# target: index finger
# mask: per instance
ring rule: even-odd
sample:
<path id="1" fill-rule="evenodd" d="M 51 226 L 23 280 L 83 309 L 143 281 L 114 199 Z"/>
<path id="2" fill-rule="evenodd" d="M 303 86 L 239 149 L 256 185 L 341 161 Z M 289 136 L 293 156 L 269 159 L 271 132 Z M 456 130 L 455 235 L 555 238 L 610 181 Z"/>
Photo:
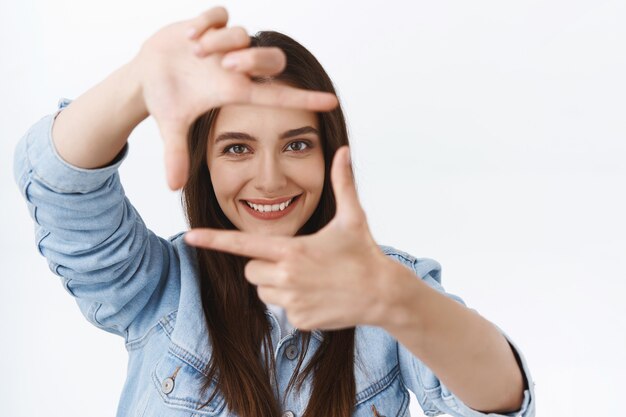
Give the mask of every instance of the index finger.
<path id="1" fill-rule="evenodd" d="M 184 239 L 189 245 L 210 249 L 227 252 L 252 258 L 259 258 L 274 261 L 278 261 L 284 257 L 285 249 L 288 245 L 291 238 L 280 236 L 271 236 L 257 235 L 238 231 L 203 228 L 196 228 L 185 233 Z"/>
<path id="2" fill-rule="evenodd" d="M 252 83 L 248 103 L 254 104 L 279 107 L 296 108 L 314 111 L 329 111 L 335 108 L 338 104 L 338 98 L 333 94 L 328 92 L 314 91 L 295 88 L 290 86 L 271 84 L 272 85 Z"/>

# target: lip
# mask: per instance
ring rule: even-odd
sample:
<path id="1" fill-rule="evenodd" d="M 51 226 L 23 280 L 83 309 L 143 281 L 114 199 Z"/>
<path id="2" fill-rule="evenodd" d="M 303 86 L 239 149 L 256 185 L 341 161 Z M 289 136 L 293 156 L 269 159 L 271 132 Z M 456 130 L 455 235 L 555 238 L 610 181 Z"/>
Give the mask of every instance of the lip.
<path id="1" fill-rule="evenodd" d="M 241 199 L 258 205 L 270 205 L 279 204 L 297 196 L 302 195 L 300 194 L 296 195 L 294 195 L 286 197 L 283 197 L 271 200 L 253 199 Z"/>
<path id="2" fill-rule="evenodd" d="M 294 206 L 299 202 L 301 194 L 293 197 L 295 199 L 286 209 L 282 211 L 259 212 L 250 207 L 245 201 L 241 200 L 240 202 L 244 207 L 246 211 L 254 217 L 258 219 L 265 220 L 272 220 L 284 217 L 292 211 Z M 286 201 L 290 198 L 278 200 L 281 201 Z M 253 202 L 256 200 L 248 200 L 247 201 Z"/>

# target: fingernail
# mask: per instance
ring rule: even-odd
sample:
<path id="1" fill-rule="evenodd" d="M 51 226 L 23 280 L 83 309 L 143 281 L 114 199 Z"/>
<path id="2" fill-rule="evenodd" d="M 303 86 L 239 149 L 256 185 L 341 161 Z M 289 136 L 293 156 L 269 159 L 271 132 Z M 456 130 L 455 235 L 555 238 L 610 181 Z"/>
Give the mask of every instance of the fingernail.
<path id="1" fill-rule="evenodd" d="M 224 57 L 221 63 L 224 68 L 233 69 L 238 65 L 239 61 L 238 57 L 231 55 L 227 55 L 229 56 Z"/>
<path id="2" fill-rule="evenodd" d="M 187 33 L 186 33 L 188 38 L 193 38 L 197 31 L 195 27 L 194 29 L 193 27 L 188 29 Z"/>

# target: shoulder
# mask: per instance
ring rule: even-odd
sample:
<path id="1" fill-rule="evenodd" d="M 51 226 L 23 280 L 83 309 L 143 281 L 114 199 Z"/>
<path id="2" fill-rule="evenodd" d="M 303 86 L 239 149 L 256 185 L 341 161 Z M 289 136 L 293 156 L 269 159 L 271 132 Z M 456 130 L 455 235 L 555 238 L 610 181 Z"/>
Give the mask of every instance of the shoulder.
<path id="1" fill-rule="evenodd" d="M 378 245 L 382 252 L 387 256 L 404 265 L 416 273 L 419 277 L 423 279 L 428 275 L 441 284 L 441 265 L 436 260 L 429 258 L 422 258 L 416 257 L 406 252 L 387 245 Z"/>
<path id="2" fill-rule="evenodd" d="M 180 243 L 184 242 L 182 241 L 183 237 L 186 232 L 187 231 L 181 231 L 169 237 L 168 240 L 173 243 L 175 243 L 176 241 L 180 241 L 178 242 Z"/>
<path id="3" fill-rule="evenodd" d="M 198 263 L 196 248 L 187 244 L 184 239 L 184 236 L 187 231 L 181 231 L 167 238 L 171 244 L 173 248 L 181 263 L 181 267 L 184 269 L 187 265 L 192 269 L 194 273 L 197 273 Z"/>

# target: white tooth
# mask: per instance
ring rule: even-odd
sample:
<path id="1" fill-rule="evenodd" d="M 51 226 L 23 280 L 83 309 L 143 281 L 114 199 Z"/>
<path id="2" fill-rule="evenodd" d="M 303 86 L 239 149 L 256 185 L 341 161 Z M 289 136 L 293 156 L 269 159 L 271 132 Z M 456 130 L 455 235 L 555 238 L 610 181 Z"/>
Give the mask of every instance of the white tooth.
<path id="1" fill-rule="evenodd" d="M 289 200 L 279 204 L 269 205 L 259 205 L 246 201 L 246 202 L 250 207 L 259 212 L 280 211 L 284 210 L 286 208 L 290 205 L 293 200 L 293 198 Z"/>

